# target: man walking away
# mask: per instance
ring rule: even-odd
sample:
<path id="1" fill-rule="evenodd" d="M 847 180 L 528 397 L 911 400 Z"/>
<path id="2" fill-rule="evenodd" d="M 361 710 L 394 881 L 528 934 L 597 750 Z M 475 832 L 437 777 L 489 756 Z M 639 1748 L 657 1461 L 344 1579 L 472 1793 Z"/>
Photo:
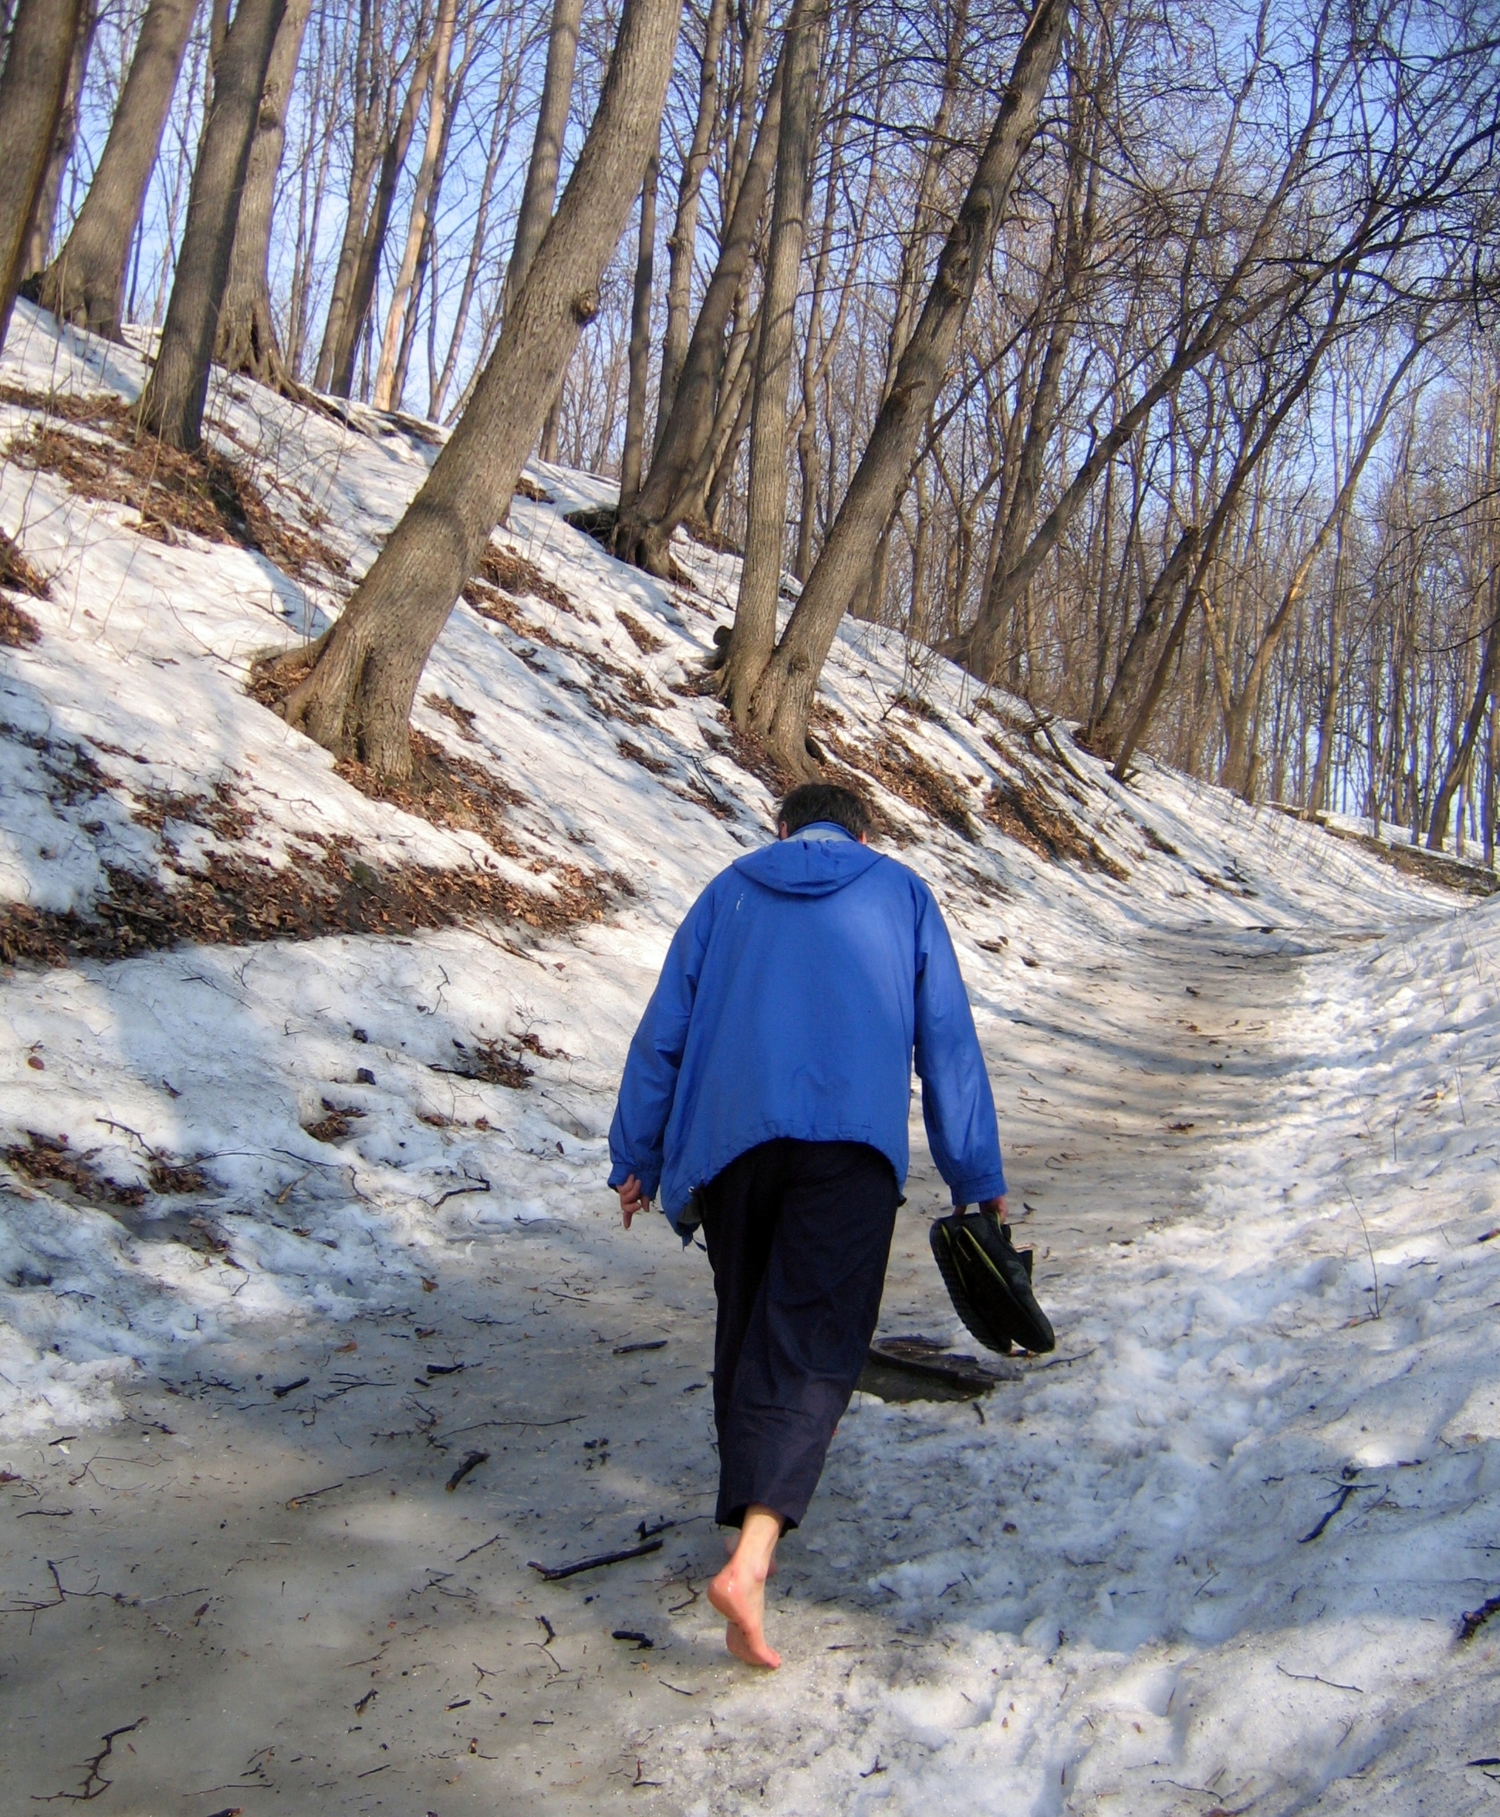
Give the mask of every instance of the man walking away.
<path id="1" fill-rule="evenodd" d="M 703 1227 L 718 1303 L 713 1392 L 721 1464 L 717 1521 L 741 1531 L 733 1556 L 709 1587 L 709 1601 L 726 1619 L 728 1649 L 745 1662 L 775 1668 L 781 1661 L 764 1636 L 764 1587 L 780 1535 L 802 1521 L 875 1330 L 897 1207 L 907 1172 L 912 1059 L 921 1082 L 929 1149 L 959 1208 L 974 1202 L 1003 1216 L 1005 1187 L 991 1090 L 951 941 L 930 888 L 906 867 L 868 848 L 868 811 L 855 793 L 816 783 L 789 792 L 779 811 L 779 841 L 735 862 L 706 888 L 673 938 L 659 981 L 631 1045 L 609 1140 L 625 1227 L 657 1196 L 679 1236 Z"/>

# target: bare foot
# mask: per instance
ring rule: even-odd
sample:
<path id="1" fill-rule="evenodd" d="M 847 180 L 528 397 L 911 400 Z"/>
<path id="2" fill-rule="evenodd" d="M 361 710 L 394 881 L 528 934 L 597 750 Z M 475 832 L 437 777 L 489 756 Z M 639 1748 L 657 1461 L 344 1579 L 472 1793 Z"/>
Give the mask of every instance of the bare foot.
<path id="1" fill-rule="evenodd" d="M 779 1654 L 767 1644 L 764 1633 L 765 1576 L 731 1558 L 724 1568 L 709 1584 L 707 1594 L 709 1602 L 726 1620 L 726 1645 L 731 1654 L 748 1664 L 775 1670 L 781 1663 Z"/>
<path id="2" fill-rule="evenodd" d="M 732 1558 L 736 1552 L 739 1542 L 739 1534 L 732 1531 L 723 1535 L 724 1550 L 727 1557 Z M 778 1568 L 777 1560 L 772 1556 L 767 1571 L 767 1578 L 776 1576 Z"/>

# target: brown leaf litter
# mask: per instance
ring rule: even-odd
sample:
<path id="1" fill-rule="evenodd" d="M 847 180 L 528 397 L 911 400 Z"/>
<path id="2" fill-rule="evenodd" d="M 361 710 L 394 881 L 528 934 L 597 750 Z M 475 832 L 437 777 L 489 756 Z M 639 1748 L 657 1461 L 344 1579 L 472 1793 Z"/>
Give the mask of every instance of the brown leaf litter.
<path id="1" fill-rule="evenodd" d="M 119 1182 L 102 1174 L 89 1156 L 71 1150 L 67 1135 L 50 1136 L 28 1129 L 26 1144 L 15 1144 L 0 1150 L 0 1155 L 15 1171 L 37 1185 L 63 1185 L 89 1203 L 130 1207 L 139 1207 L 146 1199 L 146 1189 L 138 1184 Z"/>
<path id="2" fill-rule="evenodd" d="M 1040 777 L 1009 754 L 1001 753 L 1013 773 L 996 780 L 984 802 L 984 817 L 1006 834 L 1049 862 L 1074 861 L 1086 870 L 1098 870 L 1120 882 L 1128 879 L 1128 873 L 1069 812 L 1060 807 Z"/>
<path id="3" fill-rule="evenodd" d="M 247 469 L 206 444 L 198 453 L 184 454 L 139 431 L 129 407 L 112 394 L 89 399 L 60 398 L 0 385 L 0 402 L 46 413 L 48 420 L 34 422 L 10 441 L 6 455 L 23 468 L 56 474 L 78 497 L 132 507 L 138 514 L 137 533 L 170 544 L 185 532 L 215 543 L 233 543 L 264 555 L 285 573 L 297 579 L 340 577 L 349 571 L 346 559 L 321 538 L 275 514 Z M 59 418 L 89 432 L 62 427 Z"/>

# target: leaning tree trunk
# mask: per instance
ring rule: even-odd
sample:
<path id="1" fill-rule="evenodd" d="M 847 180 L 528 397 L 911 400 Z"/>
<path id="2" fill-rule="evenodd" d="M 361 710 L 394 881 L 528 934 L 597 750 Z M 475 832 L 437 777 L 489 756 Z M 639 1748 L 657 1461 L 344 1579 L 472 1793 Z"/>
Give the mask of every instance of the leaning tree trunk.
<path id="1" fill-rule="evenodd" d="M 82 206 L 63 249 L 42 276 L 39 299 L 58 319 L 119 340 L 126 266 L 197 9 L 198 0 L 151 0 L 140 28 L 130 66 L 99 163 Z"/>
<path id="2" fill-rule="evenodd" d="M 749 272 L 776 150 L 785 60 L 783 56 L 774 79 L 717 264 L 695 324 L 667 423 L 658 429 L 657 448 L 645 483 L 633 502 L 618 517 L 614 537 L 615 555 L 661 577 L 670 573 L 668 549 L 672 533 L 683 520 L 695 492 L 693 481 L 698 474 L 700 499 L 709 474 L 700 468 L 715 422 L 715 387 L 723 369 L 725 333 L 737 298 Z"/>
<path id="3" fill-rule="evenodd" d="M 13 21 L 4 71 L 0 78 L 0 167 L 6 174 L 0 189 L 0 346 L 4 341 L 20 280 L 24 255 L 55 139 L 82 13 L 82 0 L 20 0 Z"/>
<path id="4" fill-rule="evenodd" d="M 276 185 L 284 146 L 286 114 L 313 0 L 288 0 L 268 69 L 235 234 L 227 284 L 220 311 L 214 359 L 228 370 L 242 373 L 288 397 L 301 394 L 285 368 L 272 314 L 268 269 Z"/>
<path id="5" fill-rule="evenodd" d="M 555 0 L 538 120 L 511 253 L 502 290 L 502 313 L 507 313 L 519 295 L 552 216 L 571 101 L 582 12 L 582 0 Z"/>
<path id="6" fill-rule="evenodd" d="M 619 501 L 621 508 L 631 502 L 639 489 L 643 453 L 647 387 L 650 361 L 650 339 L 659 156 L 659 147 L 649 155 L 641 193 L 638 244 L 629 347 L 629 379 L 625 430 L 622 450 Z"/>
<path id="7" fill-rule="evenodd" d="M 428 655 L 511 495 L 582 330 L 598 309 L 601 277 L 621 234 L 658 132 L 680 16 L 679 0 L 625 0 L 618 38 L 592 126 L 558 208 L 467 408 L 417 496 L 392 533 L 321 649 L 315 667 L 284 701 L 284 716 L 328 748 L 356 756 L 386 777 L 410 773 L 409 711 Z"/>
<path id="8" fill-rule="evenodd" d="M 702 181 L 709 159 L 712 137 L 717 121 L 719 89 L 718 67 L 728 13 L 728 0 L 712 0 L 705 30 L 698 105 L 693 134 L 683 165 L 673 228 L 667 240 L 668 260 L 667 315 L 662 347 L 657 413 L 658 438 L 668 418 L 687 347 L 691 284 Z"/>
<path id="9" fill-rule="evenodd" d="M 141 425 L 174 447 L 191 452 L 199 446 L 212 355 L 262 91 L 286 0 L 241 0 L 217 60 L 213 94 L 191 185 L 184 235 L 156 361 L 138 409 Z"/>
<path id="10" fill-rule="evenodd" d="M 987 266 L 1019 165 L 1036 132 L 1041 102 L 1059 58 L 1073 0 L 1038 0 L 1021 42 L 1006 92 L 966 197 L 943 248 L 932 287 L 834 523 L 782 639 L 755 687 L 750 722 L 785 768 L 794 774 L 808 773 L 807 721 L 817 680 L 840 621 L 868 580 L 878 546 L 910 473 L 924 427 L 943 383 L 978 279 Z"/>
<path id="11" fill-rule="evenodd" d="M 96 0 L 83 1 L 56 131 L 21 263 L 22 278 L 27 281 L 28 294 L 47 264 L 63 179 L 76 144 L 79 121 L 82 89 L 98 17 Z"/>
<path id="12" fill-rule="evenodd" d="M 774 650 L 778 601 L 785 550 L 788 468 L 786 438 L 787 403 L 794 355 L 796 305 L 811 186 L 811 162 L 825 12 L 818 0 L 794 0 L 783 52 L 785 68 L 770 237 L 753 382 L 745 554 L 723 684 L 736 724 L 743 726 L 748 719 L 752 690 Z"/>

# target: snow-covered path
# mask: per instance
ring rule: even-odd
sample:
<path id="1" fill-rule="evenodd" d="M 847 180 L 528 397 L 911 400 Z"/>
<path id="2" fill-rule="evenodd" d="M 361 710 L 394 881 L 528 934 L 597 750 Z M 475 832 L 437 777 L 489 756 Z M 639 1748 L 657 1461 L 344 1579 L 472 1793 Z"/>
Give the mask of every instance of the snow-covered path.
<path id="1" fill-rule="evenodd" d="M 995 1072 L 1023 1083 L 1003 1112 L 1014 1184 L 1062 1337 L 1057 1355 L 976 1406 L 855 1401 L 806 1528 L 785 1543 L 773 1631 L 789 1662 L 775 1680 L 750 1681 L 725 1659 L 701 1590 L 720 1545 L 711 1524 L 710 1301 L 705 1264 L 656 1222 L 623 1238 L 605 1200 L 424 1252 L 433 1287 L 320 1332 L 214 1349 L 160 1387 L 128 1392 L 130 1418 L 110 1431 L 30 1449 L 6 1502 L 31 1564 L 6 1574 L 40 1610 L 5 1618 L 7 1782 L 30 1795 L 75 1790 L 112 1729 L 110 1809 L 160 1815 L 255 1807 L 267 1788 L 304 1811 L 591 1811 L 625 1801 L 664 1811 L 918 1809 L 945 1795 L 966 1811 L 1295 1811 L 1370 1807 L 1336 1796 L 1373 1697 L 1388 1728 L 1390 1699 L 1359 1668 L 1391 1640 L 1352 1611 L 1324 1615 L 1346 1566 L 1339 1537 L 1295 1547 L 1338 1486 L 1339 1456 L 1236 1506 L 1290 1443 L 1275 1406 L 1296 1340 L 1270 1303 L 1222 1307 L 1210 1336 L 1172 1243 L 1225 1260 L 1224 1222 L 1211 1204 L 1258 1124 L 1275 1131 L 1305 967 L 1288 936 L 1216 929 L 1149 937 L 1037 989 Z M 903 1211 L 882 1322 L 887 1331 L 952 1330 L 924 1236 L 937 1193 L 919 1168 Z M 665 1520 L 661 1549 L 640 1560 L 548 1585 L 529 1569 L 627 1546 Z M 1433 1674 L 1452 1629 L 1423 1638 L 1416 1613 L 1404 1679 Z M 1456 1794 L 1491 1789 L 1460 1761 L 1444 1809 L 1485 1808 Z M 1494 1660 L 1475 1643 L 1473 1697 L 1494 1691 Z M 1279 1195 L 1301 1131 L 1285 1129 L 1274 1187 Z M 489 1455 L 450 1495 L 443 1486 L 472 1450 Z"/>

